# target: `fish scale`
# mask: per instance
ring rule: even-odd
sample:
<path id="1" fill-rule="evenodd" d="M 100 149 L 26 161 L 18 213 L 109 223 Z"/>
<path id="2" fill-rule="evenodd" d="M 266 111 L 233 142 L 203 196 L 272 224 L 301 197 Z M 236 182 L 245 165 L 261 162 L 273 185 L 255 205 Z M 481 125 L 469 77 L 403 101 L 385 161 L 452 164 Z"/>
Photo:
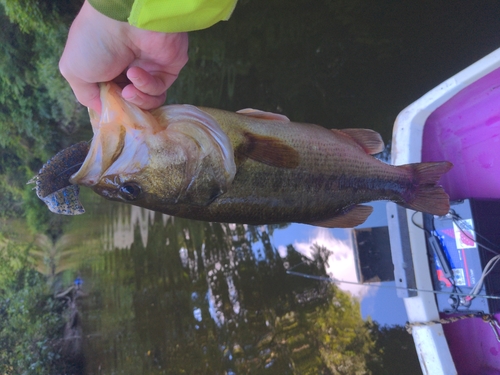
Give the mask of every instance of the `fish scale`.
<path id="1" fill-rule="evenodd" d="M 371 156 L 384 148 L 380 135 L 372 130 L 358 129 L 329 130 L 317 125 L 292 122 L 283 115 L 248 109 L 236 113 L 216 109 L 183 105 L 165 106 L 149 113 L 122 99 L 119 87 L 111 83 L 101 84 L 102 116 L 91 112 L 91 120 L 95 134 L 82 166 L 69 180 L 73 184 L 86 186 L 107 199 L 128 203 L 172 215 L 199 220 L 255 224 L 297 222 L 329 227 L 353 227 L 364 222 L 373 209 L 360 204 L 376 200 L 391 200 L 405 207 L 438 215 L 445 215 L 449 209 L 449 200 L 445 191 L 437 185 L 439 178 L 453 166 L 447 162 L 419 163 L 393 167 Z"/>

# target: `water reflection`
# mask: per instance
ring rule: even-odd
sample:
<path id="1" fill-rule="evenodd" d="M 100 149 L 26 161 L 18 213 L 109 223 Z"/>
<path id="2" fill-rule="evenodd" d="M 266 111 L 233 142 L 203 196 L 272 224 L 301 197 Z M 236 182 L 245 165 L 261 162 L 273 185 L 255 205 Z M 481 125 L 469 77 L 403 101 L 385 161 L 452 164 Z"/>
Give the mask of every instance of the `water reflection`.
<path id="1" fill-rule="evenodd" d="M 152 211 L 141 209 L 140 207 L 134 206 L 129 207 L 122 205 L 116 207 L 117 213 L 111 220 L 111 222 L 105 227 L 106 229 L 103 237 L 106 249 L 110 250 L 115 248 L 120 249 L 129 249 L 134 241 L 134 234 L 135 228 L 138 228 L 142 244 L 146 247 L 148 239 L 148 232 L 150 223 L 154 222 L 155 213 Z M 163 223 L 165 226 L 169 216 L 164 214 L 162 216 Z"/>
<path id="2" fill-rule="evenodd" d="M 274 244 L 274 233 L 288 231 L 278 226 L 258 226 L 197 222 L 166 216 L 135 207 L 115 204 L 108 214 L 93 216 L 94 226 L 101 228 L 101 247 L 97 254 L 85 263 L 82 272 L 88 296 L 84 302 L 83 314 L 84 330 L 88 336 L 85 349 L 88 373 L 195 374 L 257 373 L 263 374 L 329 373 L 339 366 L 355 371 L 365 369 L 367 357 L 374 344 L 360 315 L 358 302 L 331 284 L 287 275 L 286 268 L 300 264 L 299 271 L 313 275 L 325 275 L 325 258 L 328 254 L 327 243 L 316 243 L 308 251 L 310 257 L 303 257 L 292 244 L 280 249 L 283 258 Z"/>

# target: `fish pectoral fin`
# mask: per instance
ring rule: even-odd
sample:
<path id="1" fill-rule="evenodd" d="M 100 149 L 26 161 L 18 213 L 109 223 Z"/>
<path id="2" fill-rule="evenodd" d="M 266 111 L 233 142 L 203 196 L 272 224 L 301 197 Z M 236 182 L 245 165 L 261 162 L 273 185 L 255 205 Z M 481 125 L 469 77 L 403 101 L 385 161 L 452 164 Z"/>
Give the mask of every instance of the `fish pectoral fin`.
<path id="1" fill-rule="evenodd" d="M 344 213 L 335 215 L 334 217 L 324 220 L 315 222 L 311 222 L 305 223 L 311 225 L 329 228 L 350 228 L 355 227 L 365 222 L 368 217 L 373 211 L 373 207 L 369 206 L 360 205 L 356 205 L 348 211 Z"/>
<path id="2" fill-rule="evenodd" d="M 236 113 L 255 118 L 267 120 L 279 121 L 286 122 L 290 122 L 289 118 L 283 115 L 270 112 L 267 112 L 250 108 L 245 108 L 247 109 L 242 109 L 237 111 Z"/>
<path id="3" fill-rule="evenodd" d="M 278 138 L 260 135 L 252 133 L 245 133 L 245 142 L 237 150 L 238 153 L 258 162 L 271 166 L 279 168 L 295 168 L 299 165 L 300 159 L 299 153 L 292 147 L 288 145 Z"/>
<path id="4" fill-rule="evenodd" d="M 331 130 L 337 132 L 341 132 L 348 135 L 353 140 L 360 146 L 361 146 L 366 153 L 371 155 L 376 154 L 383 151 L 385 147 L 382 139 L 379 133 L 375 131 L 369 129 L 365 129 L 349 128 L 351 129 Z"/>

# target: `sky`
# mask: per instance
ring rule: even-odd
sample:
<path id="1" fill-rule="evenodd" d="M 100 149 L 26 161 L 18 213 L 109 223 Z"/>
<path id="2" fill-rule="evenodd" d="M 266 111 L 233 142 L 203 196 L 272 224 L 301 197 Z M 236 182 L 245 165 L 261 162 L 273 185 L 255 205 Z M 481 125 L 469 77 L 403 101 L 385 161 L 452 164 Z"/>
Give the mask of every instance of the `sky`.
<path id="1" fill-rule="evenodd" d="M 317 244 L 325 247 L 331 251 L 328 261 L 327 271 L 330 277 L 339 281 L 339 288 L 350 293 L 360 299 L 363 319 L 367 319 L 368 317 L 382 325 L 404 325 L 407 320 L 403 300 L 397 297 L 393 282 L 376 283 L 368 285 L 360 285 L 358 281 L 351 237 L 351 229 L 333 229 L 323 228 L 302 224 L 292 224 L 286 228 L 275 231 L 273 235 L 273 243 L 277 248 L 281 255 L 286 255 L 286 245 L 292 244 L 297 251 L 304 255 L 310 255 L 312 244 Z M 365 223 L 356 228 L 364 228 L 387 226 L 386 209 L 385 211 L 386 202 L 373 202 L 374 211 Z"/>

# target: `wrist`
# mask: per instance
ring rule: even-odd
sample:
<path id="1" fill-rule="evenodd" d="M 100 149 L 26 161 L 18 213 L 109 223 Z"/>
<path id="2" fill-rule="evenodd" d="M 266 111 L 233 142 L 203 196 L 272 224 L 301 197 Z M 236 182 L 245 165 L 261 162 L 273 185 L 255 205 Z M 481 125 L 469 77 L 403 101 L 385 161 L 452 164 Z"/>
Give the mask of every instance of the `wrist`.
<path id="1" fill-rule="evenodd" d="M 104 40 L 104 44 L 107 44 L 106 41 L 110 36 L 119 43 L 126 39 L 129 33 L 128 30 L 131 26 L 125 21 L 121 21 L 111 18 L 97 10 L 88 0 L 85 0 L 80 11 L 74 23 L 79 23 L 81 30 L 87 29 L 90 32 L 96 34 L 100 34 Z"/>

